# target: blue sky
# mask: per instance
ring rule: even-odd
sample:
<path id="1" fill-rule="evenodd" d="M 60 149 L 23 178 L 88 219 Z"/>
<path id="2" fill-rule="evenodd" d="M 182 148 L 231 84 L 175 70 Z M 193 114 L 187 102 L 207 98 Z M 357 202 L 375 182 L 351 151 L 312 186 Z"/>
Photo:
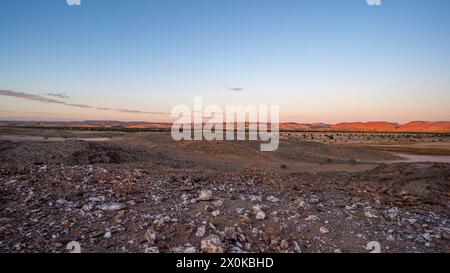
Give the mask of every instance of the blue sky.
<path id="1" fill-rule="evenodd" d="M 1 0 L 0 8 L 0 89 L 41 96 L 51 92 L 67 94 L 66 104 L 36 102 L 21 96 L 0 96 L 0 119 L 82 120 L 87 119 L 109 119 L 154 121 L 165 120 L 165 116 L 150 114 L 146 112 L 169 112 L 175 104 L 192 104 L 194 96 L 202 96 L 207 104 L 280 104 L 283 121 L 314 122 L 364 121 L 379 120 L 403 122 L 413 120 L 450 120 L 450 0 L 382 0 L 382 6 L 368 6 L 365 0 L 92 0 L 82 0 L 82 6 L 68 6 L 65 0 Z M 67 104 L 79 104 L 105 108 L 139 110 L 143 113 L 130 113 L 75 107 Z M 229 87 L 243 88 L 242 92 L 232 92 Z"/>

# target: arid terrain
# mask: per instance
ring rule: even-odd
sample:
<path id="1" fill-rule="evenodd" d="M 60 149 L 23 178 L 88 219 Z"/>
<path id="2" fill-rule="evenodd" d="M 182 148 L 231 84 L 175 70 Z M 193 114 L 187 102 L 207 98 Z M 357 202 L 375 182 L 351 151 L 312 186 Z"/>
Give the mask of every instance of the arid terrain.
<path id="1" fill-rule="evenodd" d="M 138 132 L 71 130 L 56 128 L 26 128 L 0 127 L 0 252 L 68 252 L 67 244 L 72 241 L 79 242 L 83 252 L 341 252 L 371 252 L 366 248 L 369 242 L 379 242 L 382 252 L 450 252 L 450 135 L 444 133 L 390 132 L 282 132 L 279 151 L 266 153 L 259 152 L 259 142 L 245 141 L 173 141 L 169 132 Z"/>

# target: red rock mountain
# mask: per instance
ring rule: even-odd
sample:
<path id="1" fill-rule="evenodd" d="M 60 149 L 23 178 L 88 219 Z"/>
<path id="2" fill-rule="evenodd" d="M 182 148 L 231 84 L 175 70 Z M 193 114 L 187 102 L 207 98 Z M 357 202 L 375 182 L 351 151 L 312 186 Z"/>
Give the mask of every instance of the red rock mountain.
<path id="1" fill-rule="evenodd" d="M 281 128 L 288 130 L 292 130 L 319 131 L 341 131 L 364 132 L 412 132 L 435 133 L 450 133 L 450 122 L 446 121 L 437 122 L 421 121 L 415 121 L 404 124 L 393 123 L 387 122 L 377 121 L 379 122 L 349 122 L 327 125 L 329 124 L 325 124 L 319 127 L 314 124 L 309 125 L 301 124 L 296 125 L 294 124 L 290 124 L 286 127 L 281 124 Z"/>

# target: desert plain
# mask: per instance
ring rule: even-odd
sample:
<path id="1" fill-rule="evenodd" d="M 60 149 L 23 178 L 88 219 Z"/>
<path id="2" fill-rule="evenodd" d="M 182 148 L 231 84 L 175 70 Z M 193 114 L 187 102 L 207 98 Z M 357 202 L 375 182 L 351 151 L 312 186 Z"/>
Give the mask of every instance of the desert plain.
<path id="1" fill-rule="evenodd" d="M 68 243 L 76 241 L 84 252 L 183 253 L 217 252 L 291 253 L 402 252 L 449 252 L 450 226 L 450 135 L 446 133 L 320 132 L 290 131 L 280 132 L 280 147 L 276 152 L 264 153 L 259 150 L 259 141 L 174 141 L 168 131 L 121 131 L 15 127 L 7 126 L 0 129 L 0 252 L 69 252 Z"/>

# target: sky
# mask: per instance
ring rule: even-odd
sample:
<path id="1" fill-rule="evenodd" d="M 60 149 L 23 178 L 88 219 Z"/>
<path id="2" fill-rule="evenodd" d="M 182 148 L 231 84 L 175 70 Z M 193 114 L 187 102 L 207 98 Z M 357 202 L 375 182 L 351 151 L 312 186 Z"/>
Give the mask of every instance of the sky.
<path id="1" fill-rule="evenodd" d="M 299 122 L 389 121 L 402 123 L 414 120 L 450 121 L 450 0 L 382 0 L 379 6 L 369 6 L 365 0 L 81 0 L 81 6 L 69 6 L 65 0 L 0 0 L 0 120 L 90 120 L 169 121 L 171 109 L 180 103 L 193 107 L 194 97 L 202 97 L 205 104 L 280 105 L 280 120 Z"/>

